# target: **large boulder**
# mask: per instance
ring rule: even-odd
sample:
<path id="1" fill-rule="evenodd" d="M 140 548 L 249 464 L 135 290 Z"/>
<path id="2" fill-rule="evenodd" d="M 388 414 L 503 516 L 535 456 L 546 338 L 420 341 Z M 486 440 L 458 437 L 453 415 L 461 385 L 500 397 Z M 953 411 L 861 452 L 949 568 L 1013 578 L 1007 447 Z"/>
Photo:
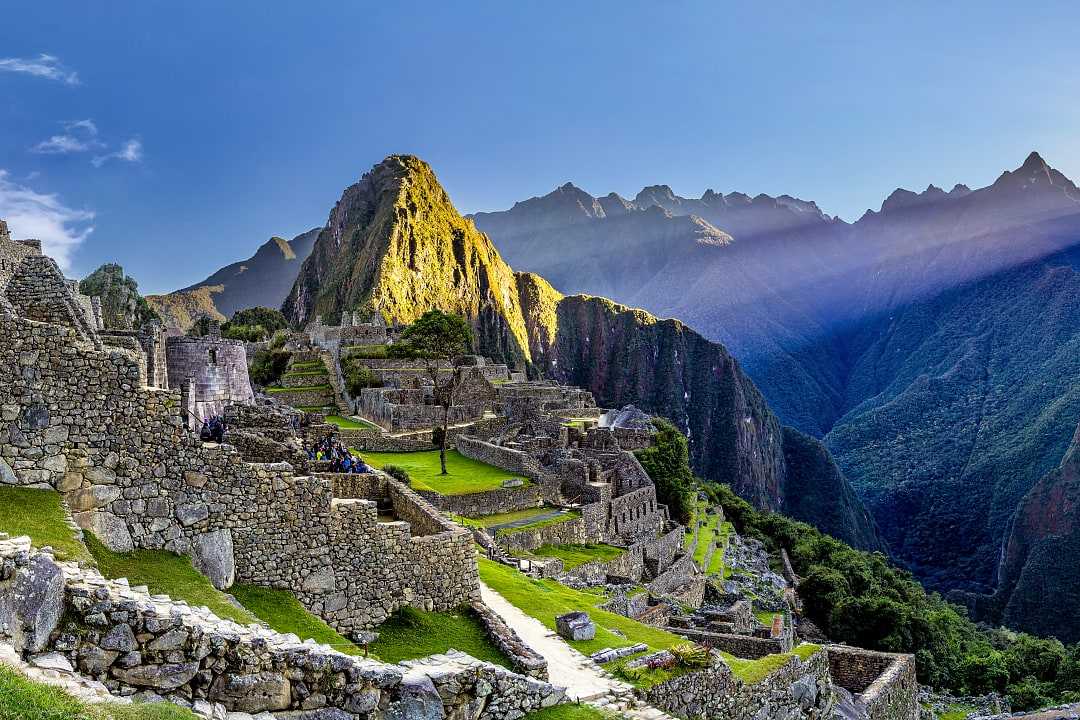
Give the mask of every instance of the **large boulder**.
<path id="1" fill-rule="evenodd" d="M 209 579 L 217 589 L 224 590 L 232 586 L 235 579 L 235 566 L 233 540 L 231 531 L 227 529 L 221 529 L 199 535 L 195 540 L 193 548 L 193 561 L 196 568 Z"/>
<path id="2" fill-rule="evenodd" d="M 80 527 L 91 532 L 111 551 L 121 553 L 126 553 L 134 550 L 134 544 L 125 521 L 111 513 L 100 511 L 92 511 L 74 514 L 74 518 Z"/>
<path id="3" fill-rule="evenodd" d="M 402 681 L 399 699 L 390 706 L 384 713 L 385 720 L 443 720 L 445 717 L 443 701 L 431 678 L 426 675 L 424 670 L 416 669 L 406 674 Z"/>
<path id="4" fill-rule="evenodd" d="M 38 554 L 31 559 L 26 567 L 19 570 L 11 583 L 0 587 L 0 637 L 6 636 L 18 652 L 40 653 L 47 648 L 51 634 L 56 630 L 63 612 L 64 602 L 64 578 L 60 568 L 48 555 Z"/>

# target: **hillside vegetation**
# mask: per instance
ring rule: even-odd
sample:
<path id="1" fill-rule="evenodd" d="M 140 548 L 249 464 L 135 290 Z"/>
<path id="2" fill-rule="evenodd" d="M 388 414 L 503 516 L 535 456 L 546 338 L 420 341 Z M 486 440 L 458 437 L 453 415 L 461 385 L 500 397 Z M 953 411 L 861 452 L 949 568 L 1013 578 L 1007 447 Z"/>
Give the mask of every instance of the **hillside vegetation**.
<path id="1" fill-rule="evenodd" d="M 920 682 L 966 694 L 982 694 L 990 691 L 1005 692 L 1017 709 L 1040 707 L 1055 701 L 1080 701 L 1080 643 L 1067 648 L 1059 641 L 1001 630 L 987 631 L 975 626 L 962 607 L 946 602 L 939 594 L 927 592 L 911 574 L 890 564 L 884 554 L 859 551 L 809 525 L 778 514 L 759 512 L 725 485 L 698 481 L 698 489 L 723 508 L 726 516 L 740 534 L 762 539 L 772 551 L 786 549 L 801 583 L 798 590 L 807 617 L 836 641 L 877 650 L 915 654 Z M 689 465 L 684 443 L 667 434 L 659 436 L 667 454 L 684 458 L 679 473 L 684 475 Z"/>

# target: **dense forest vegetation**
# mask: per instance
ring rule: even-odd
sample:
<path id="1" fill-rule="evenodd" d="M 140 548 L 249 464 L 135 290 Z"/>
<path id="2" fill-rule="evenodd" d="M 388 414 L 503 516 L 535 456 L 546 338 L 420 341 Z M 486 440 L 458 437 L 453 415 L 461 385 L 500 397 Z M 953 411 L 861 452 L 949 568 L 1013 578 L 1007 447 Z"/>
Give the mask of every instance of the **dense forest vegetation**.
<path id="1" fill-rule="evenodd" d="M 977 626 L 960 606 L 946 602 L 938 593 L 928 593 L 911 574 L 892 565 L 884 554 L 858 551 L 810 526 L 781 515 L 757 511 L 725 485 L 708 483 L 692 476 L 686 438 L 668 423 L 659 421 L 657 445 L 637 455 L 657 486 L 659 498 L 671 507 L 673 516 L 681 516 L 700 492 L 722 508 L 740 534 L 761 539 L 772 550 L 786 549 L 797 574 L 803 579 L 798 591 L 807 617 L 835 641 L 876 650 L 915 654 L 920 682 L 962 694 L 981 694 L 994 691 L 1008 695 L 1014 709 L 1030 709 L 1054 703 L 1080 701 L 1080 644 L 1066 646 L 1054 639 Z"/>

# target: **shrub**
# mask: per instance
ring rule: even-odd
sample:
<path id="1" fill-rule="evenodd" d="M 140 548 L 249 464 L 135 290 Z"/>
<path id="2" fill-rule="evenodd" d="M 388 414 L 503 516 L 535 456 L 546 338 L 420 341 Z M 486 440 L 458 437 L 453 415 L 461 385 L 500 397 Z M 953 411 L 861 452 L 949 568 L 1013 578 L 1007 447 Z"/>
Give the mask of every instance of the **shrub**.
<path id="1" fill-rule="evenodd" d="M 685 522 L 689 516 L 698 484 L 689 467 L 688 443 L 686 437 L 672 424 L 664 420 L 656 419 L 654 424 L 658 431 L 655 437 L 655 445 L 635 453 L 640 463 L 654 482 L 659 502 L 666 504 L 672 516 Z"/>
<path id="2" fill-rule="evenodd" d="M 288 366 L 291 355 L 288 351 L 280 350 L 262 350 L 255 353 L 251 361 L 249 369 L 249 375 L 252 382 L 261 386 L 266 386 L 280 379 Z"/>
<path id="3" fill-rule="evenodd" d="M 343 371 L 344 379 L 348 392 L 352 395 L 359 395 L 362 389 L 382 386 L 381 382 L 370 369 L 358 363 L 356 358 L 349 357 L 345 359 Z"/>
<path id="4" fill-rule="evenodd" d="M 383 471 L 393 478 L 406 485 L 411 485 L 411 478 L 406 470 L 399 466 L 391 464 L 383 466 Z"/>
<path id="5" fill-rule="evenodd" d="M 675 657 L 681 666 L 694 668 L 705 667 L 710 664 L 710 653 L 708 649 L 695 643 L 689 642 L 674 645 L 668 649 Z"/>

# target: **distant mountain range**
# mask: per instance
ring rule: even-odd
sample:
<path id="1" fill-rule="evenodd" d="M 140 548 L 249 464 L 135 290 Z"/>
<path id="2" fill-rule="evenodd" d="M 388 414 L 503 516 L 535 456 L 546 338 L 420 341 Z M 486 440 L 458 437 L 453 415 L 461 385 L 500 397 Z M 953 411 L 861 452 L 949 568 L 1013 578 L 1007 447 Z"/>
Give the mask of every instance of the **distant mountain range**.
<path id="1" fill-rule="evenodd" d="M 786 196 L 705 193 L 701 198 L 681 198 L 662 185 L 645 188 L 631 201 L 609 194 L 598 199 L 569 184 L 504 211 L 473 216 L 514 266 L 544 274 L 560 292 L 598 292 L 664 317 L 676 317 L 733 351 L 783 421 L 823 439 L 875 517 L 892 552 L 933 588 L 989 594 L 1008 582 L 1015 609 L 1034 585 L 1017 585 L 999 561 L 1023 498 L 1063 457 L 1080 414 L 1080 189 L 1033 152 L 1022 165 L 981 190 L 957 185 L 947 192 L 933 185 L 918 193 L 900 189 L 853 224 L 826 215 L 815 203 Z M 1010 610 L 1009 620 L 1023 625 L 1025 613 Z"/>
<path id="2" fill-rule="evenodd" d="M 301 265 L 310 253 L 320 228 L 315 228 L 295 237 L 290 241 L 275 236 L 262 245 L 251 258 L 225 266 L 201 282 L 168 294 L 147 296 L 147 300 L 169 325 L 184 330 L 203 314 L 218 320 L 228 319 L 238 310 L 256 306 L 279 308 L 284 298 L 291 288 Z"/>

